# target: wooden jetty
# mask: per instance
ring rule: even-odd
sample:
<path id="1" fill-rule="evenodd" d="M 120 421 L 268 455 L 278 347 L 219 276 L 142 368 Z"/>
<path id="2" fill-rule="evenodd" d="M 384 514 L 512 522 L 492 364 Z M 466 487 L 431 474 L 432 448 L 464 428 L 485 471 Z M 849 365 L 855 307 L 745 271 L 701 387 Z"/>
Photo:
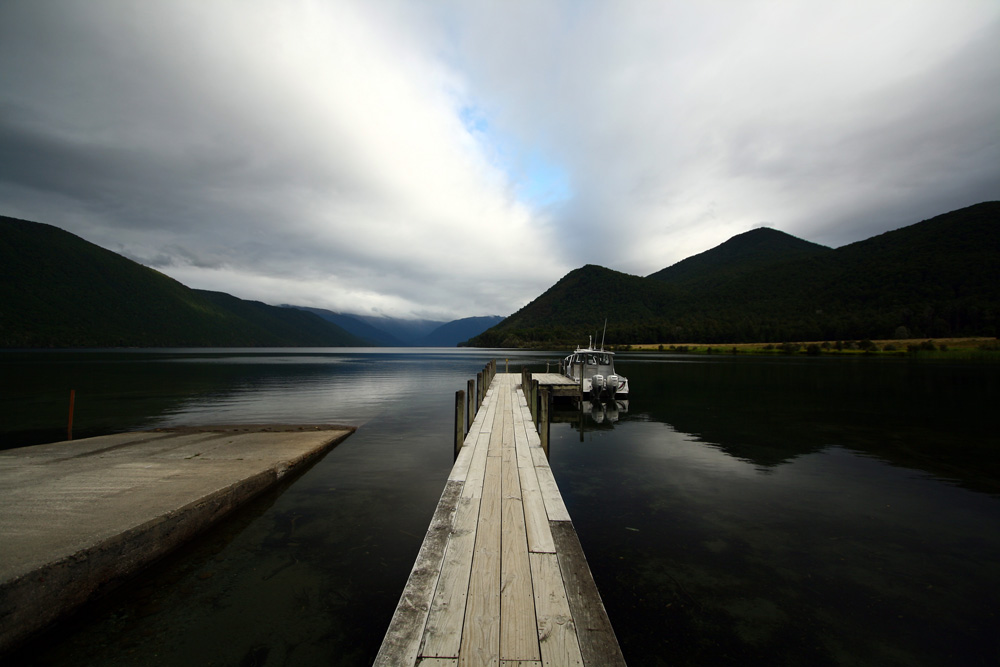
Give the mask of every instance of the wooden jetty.
<path id="1" fill-rule="evenodd" d="M 540 387 L 548 389 L 550 396 L 555 397 L 570 397 L 575 399 L 579 399 L 581 395 L 581 389 L 579 383 L 559 373 L 535 373 L 530 376 L 538 382 Z"/>
<path id="2" fill-rule="evenodd" d="M 505 373 L 494 374 L 495 367 L 487 367 L 488 389 L 464 440 L 380 650 L 375 665 L 524 665 L 625 665 L 621 651 L 534 426 L 518 375 Z"/>

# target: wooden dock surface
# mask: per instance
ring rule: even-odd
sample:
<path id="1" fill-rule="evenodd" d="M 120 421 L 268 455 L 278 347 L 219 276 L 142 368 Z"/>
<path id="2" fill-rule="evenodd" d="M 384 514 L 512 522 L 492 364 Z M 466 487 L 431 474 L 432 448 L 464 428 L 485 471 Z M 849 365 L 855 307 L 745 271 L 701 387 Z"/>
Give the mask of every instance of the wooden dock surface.
<path id="1" fill-rule="evenodd" d="M 532 379 L 537 380 L 540 386 L 548 388 L 552 396 L 557 397 L 565 396 L 569 397 L 578 398 L 581 396 L 581 389 L 579 383 L 559 373 L 532 373 Z"/>
<path id="2" fill-rule="evenodd" d="M 575 531 L 537 436 L 516 375 L 499 373 L 493 379 L 456 460 L 380 650 L 375 665 L 625 665 L 624 660 Z"/>

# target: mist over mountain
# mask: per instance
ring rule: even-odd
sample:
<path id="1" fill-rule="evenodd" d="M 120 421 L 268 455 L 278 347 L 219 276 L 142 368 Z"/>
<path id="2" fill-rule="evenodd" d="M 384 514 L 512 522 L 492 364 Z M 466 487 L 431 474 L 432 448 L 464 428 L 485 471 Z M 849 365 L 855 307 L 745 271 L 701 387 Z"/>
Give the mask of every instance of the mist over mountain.
<path id="1" fill-rule="evenodd" d="M 482 316 L 465 318 L 442 324 L 421 339 L 420 345 L 430 347 L 453 347 L 501 322 L 504 318 L 500 316 Z"/>
<path id="2" fill-rule="evenodd" d="M 295 306 L 285 306 L 311 312 L 328 321 L 336 324 L 347 331 L 368 341 L 373 346 L 404 347 L 454 347 L 502 321 L 504 317 L 498 316 L 471 317 L 447 322 L 428 320 L 407 320 L 395 318 L 374 316 L 364 316 L 346 313 L 339 313 L 324 309 Z"/>

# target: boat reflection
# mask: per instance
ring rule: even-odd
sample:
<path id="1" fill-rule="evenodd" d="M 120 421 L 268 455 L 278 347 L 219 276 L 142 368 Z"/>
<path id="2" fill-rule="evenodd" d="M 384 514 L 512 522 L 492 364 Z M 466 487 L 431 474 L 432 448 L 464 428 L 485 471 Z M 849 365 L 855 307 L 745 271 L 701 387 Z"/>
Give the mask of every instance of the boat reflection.
<path id="1" fill-rule="evenodd" d="M 582 405 L 575 403 L 554 403 L 550 412 L 549 417 L 551 423 L 566 423 L 573 424 L 580 433 L 592 431 L 612 429 L 622 416 L 628 412 L 629 406 L 629 400 L 612 400 L 610 401 L 583 401 Z"/>

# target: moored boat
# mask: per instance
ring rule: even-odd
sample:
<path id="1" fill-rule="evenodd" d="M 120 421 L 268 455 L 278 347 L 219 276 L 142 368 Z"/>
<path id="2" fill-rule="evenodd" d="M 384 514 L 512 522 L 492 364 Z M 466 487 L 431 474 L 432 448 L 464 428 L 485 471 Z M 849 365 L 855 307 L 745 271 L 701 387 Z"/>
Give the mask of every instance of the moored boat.
<path id="1" fill-rule="evenodd" d="M 584 395 L 595 401 L 611 401 L 616 399 L 628 399 L 629 387 L 627 378 L 615 372 L 614 365 L 614 353 L 603 349 L 593 348 L 591 339 L 586 348 L 578 348 L 564 359 L 561 365 L 562 374 L 578 383 L 582 381 L 582 390 Z"/>

